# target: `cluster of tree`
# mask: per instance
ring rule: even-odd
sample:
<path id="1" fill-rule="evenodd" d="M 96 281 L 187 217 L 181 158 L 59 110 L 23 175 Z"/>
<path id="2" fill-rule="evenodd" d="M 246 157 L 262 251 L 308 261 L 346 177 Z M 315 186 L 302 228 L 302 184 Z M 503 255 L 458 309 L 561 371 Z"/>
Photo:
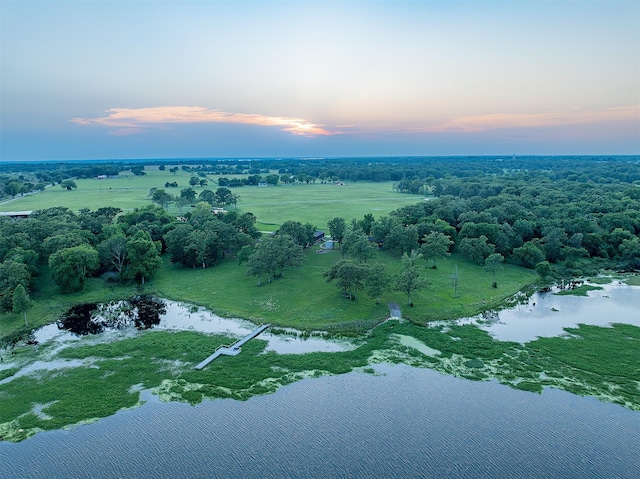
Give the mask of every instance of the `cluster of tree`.
<path id="1" fill-rule="evenodd" d="M 0 177 L 0 197 L 13 197 L 44 189 L 48 186 L 60 184 L 67 180 L 83 178 L 95 178 L 99 176 L 116 176 L 122 171 L 131 167 L 118 163 L 98 163 L 69 165 L 64 163 L 48 163 L 44 164 L 34 163 L 24 163 L 12 164 L 3 164 L 3 173 Z"/>
<path id="2" fill-rule="evenodd" d="M 423 256 L 413 250 L 410 254 L 403 254 L 401 258 L 402 267 L 400 273 L 392 277 L 387 273 L 385 265 L 381 263 L 369 264 L 360 260 L 352 259 L 340 259 L 324 274 L 328 282 L 334 281 L 344 297 L 355 301 L 359 290 L 365 289 L 370 297 L 375 299 L 378 304 L 381 296 L 384 292 L 391 290 L 400 291 L 407 295 L 407 304 L 412 306 L 411 294 L 423 288 L 427 285 L 426 279 L 420 275 L 419 261 Z"/>
<path id="3" fill-rule="evenodd" d="M 262 176 L 259 180 L 252 179 L 253 183 L 243 183 L 243 179 L 228 179 L 232 184 L 223 184 L 218 186 L 242 186 L 246 184 L 257 184 L 260 180 L 269 183 L 268 177 L 277 171 L 281 182 L 291 182 L 364 181 L 378 182 L 385 181 L 397 182 L 396 186 L 399 191 L 419 194 L 428 193 L 431 184 L 434 180 L 446 178 L 473 178 L 485 176 L 500 176 L 518 173 L 540 173 L 553 181 L 563 179 L 571 181 L 605 183 L 631 183 L 640 179 L 640 167 L 636 157 L 539 157 L 526 156 L 522 157 L 393 157 L 353 158 L 291 159 L 232 160 L 220 159 L 184 161 L 192 172 L 224 175 L 228 174 Z"/>
<path id="4" fill-rule="evenodd" d="M 40 182 L 34 183 L 31 178 L 24 175 L 14 176 L 2 175 L 0 178 L 0 197 L 4 196 L 13 198 L 19 195 L 24 195 L 31 192 L 45 189 L 48 183 Z"/>
<path id="5" fill-rule="evenodd" d="M 255 217 L 249 213 L 238 215 L 235 211 L 222 215 L 213 214 L 208 204 L 203 202 L 197 204 L 194 210 L 187 215 L 186 222 L 173 222 L 164 228 L 163 239 L 172 262 L 195 268 L 200 266 L 204 268 L 215 265 L 227 255 L 236 255 L 243 247 L 252 245 L 261 233 L 255 228 Z"/>
<path id="6" fill-rule="evenodd" d="M 303 247 L 295 242 L 289 234 L 275 234 L 267 237 L 258 241 L 252 249 L 248 251 L 247 267 L 247 271 L 249 275 L 257 277 L 259 286 L 264 275 L 269 283 L 274 278 L 281 277 L 286 266 L 292 267 L 301 265 L 304 259 Z"/>
<path id="7" fill-rule="evenodd" d="M 239 200 L 240 196 L 232 193 L 232 191 L 225 187 L 221 187 L 215 191 L 205 189 L 198 195 L 192 186 L 180 190 L 180 195 L 172 195 L 163 189 L 151 188 L 149 192 L 149 196 L 153 202 L 163 208 L 167 209 L 170 204 L 175 204 L 179 209 L 182 215 L 184 213 L 183 209 L 187 206 L 192 206 L 197 202 L 203 202 L 207 203 L 211 206 L 217 206 L 221 207 L 231 205 L 236 205 Z"/>
<path id="8" fill-rule="evenodd" d="M 63 292 L 82 291 L 88 278 L 101 273 L 122 281 L 135 280 L 144 283 L 145 278 L 150 276 L 161 266 L 162 236 L 162 226 L 175 221 L 157 206 L 151 206 L 116 217 L 121 212 L 118 208 L 108 207 L 92 211 L 83 208 L 77 214 L 67 208 L 59 207 L 36 211 L 29 218 L 19 219 L 0 218 L 0 310 L 5 311 L 15 310 L 15 303 L 24 304 L 19 300 L 24 290 L 27 300 L 35 277 L 44 265 L 48 265 L 52 278 Z"/>
<path id="9" fill-rule="evenodd" d="M 448 244 L 477 264 L 484 265 L 491 256 L 493 262 L 500 258 L 532 269 L 543 263 L 559 266 L 569 274 L 581 274 L 583 268 L 599 268 L 605 265 L 618 269 L 640 269 L 640 187 L 634 184 L 573 181 L 565 178 L 553 181 L 548 178 L 549 174 L 527 172 L 494 177 L 484 176 L 473 178 L 444 178 L 433 182 L 433 191 L 437 198 L 399 209 L 375 221 L 370 230 L 371 239 L 399 256 L 414 250 L 421 250 L 426 258 L 436 260 Z M 589 174 L 581 169 L 579 178 Z"/>

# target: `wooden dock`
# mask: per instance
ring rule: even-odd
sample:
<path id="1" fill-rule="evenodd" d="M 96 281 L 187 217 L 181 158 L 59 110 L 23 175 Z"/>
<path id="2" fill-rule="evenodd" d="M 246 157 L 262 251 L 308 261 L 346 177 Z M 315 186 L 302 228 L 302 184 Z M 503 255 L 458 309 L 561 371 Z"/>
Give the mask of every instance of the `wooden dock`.
<path id="1" fill-rule="evenodd" d="M 216 348 L 215 352 L 197 365 L 196 365 L 194 369 L 201 370 L 218 357 L 222 355 L 235 356 L 241 352 L 241 346 L 257 336 L 270 327 L 270 324 L 266 324 L 260 326 L 241 339 L 229 346 L 220 346 Z"/>

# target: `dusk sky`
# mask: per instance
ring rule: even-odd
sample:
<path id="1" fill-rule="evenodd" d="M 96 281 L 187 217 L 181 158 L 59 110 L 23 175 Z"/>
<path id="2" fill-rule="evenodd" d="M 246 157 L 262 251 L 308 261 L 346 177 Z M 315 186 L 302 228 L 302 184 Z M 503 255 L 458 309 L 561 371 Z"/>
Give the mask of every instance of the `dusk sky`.
<path id="1" fill-rule="evenodd" d="M 0 0 L 0 161 L 39 160 L 204 157 L 291 157 L 435 155 L 640 154 L 640 1 L 535 1 L 303 1 L 58 1 Z"/>

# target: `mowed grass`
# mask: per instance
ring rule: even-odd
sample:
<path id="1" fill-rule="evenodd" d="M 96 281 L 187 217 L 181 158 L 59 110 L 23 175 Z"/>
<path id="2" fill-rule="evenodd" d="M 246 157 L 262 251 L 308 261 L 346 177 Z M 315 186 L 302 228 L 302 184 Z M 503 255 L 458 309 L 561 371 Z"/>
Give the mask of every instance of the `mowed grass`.
<path id="1" fill-rule="evenodd" d="M 351 332 L 362 333 L 389 316 L 388 302 L 400 304 L 403 317 L 419 324 L 475 315 L 485 310 L 502 307 L 504 300 L 536 281 L 537 275 L 530 270 L 507 264 L 497 275 L 498 288 L 493 288 L 491 275 L 478 266 L 456 254 L 439 262 L 437 270 L 423 265 L 419 273 L 430 283 L 426 288 L 412 293 L 412 307 L 408 306 L 406 293 L 390 290 L 382 295 L 379 304 L 362 289 L 354 301 L 343 298 L 336 284 L 327 282 L 324 274 L 341 256 L 339 249 L 327 254 L 315 254 L 315 247 L 307 250 L 306 259 L 302 267 L 285 269 L 283 276 L 267 284 L 264 278 L 261 286 L 257 286 L 257 278 L 247 275 L 245 265 L 238 265 L 233 258 L 211 268 L 186 268 L 171 264 L 167 256 L 160 270 L 142 287 L 133 284 L 105 286 L 102 280 L 93 278 L 88 281 L 85 292 L 62 295 L 52 281 L 47 267 L 42 268 L 38 277 L 33 306 L 28 313 L 29 327 L 36 327 L 53 322 L 66 310 L 74 305 L 91 302 L 103 302 L 130 297 L 135 294 L 144 292 L 175 300 L 201 305 L 224 317 L 241 317 L 258 323 L 269 322 L 277 326 L 292 327 L 304 330 L 326 330 L 346 333 Z M 0 314 L 0 339 L 24 329 L 22 315 Z M 374 261 L 385 264 L 390 277 L 397 274 L 401 266 L 399 258 L 381 249 Z M 456 297 L 450 278 L 457 264 L 460 279 Z"/>
<path id="2" fill-rule="evenodd" d="M 240 197 L 236 208 L 239 213 L 250 212 L 256 216 L 260 230 L 270 231 L 289 219 L 312 224 L 325 229 L 327 221 L 336 216 L 342 216 L 348 221 L 354 218 L 360 219 L 369 212 L 377 218 L 405 205 L 410 205 L 424 200 L 419 196 L 403 194 L 394 191 L 392 182 L 377 183 L 357 182 L 343 185 L 325 184 L 298 184 L 290 185 L 280 184 L 274 187 L 245 186 L 231 190 Z M 118 178 L 76 180 L 77 189 L 68 192 L 57 185 L 48 188 L 43 192 L 22 197 L 0 204 L 0 211 L 27 211 L 59 206 L 67 207 L 75 211 L 85 208 L 93 210 L 107 206 L 118 207 L 125 211 L 152 204 L 149 194 L 150 188 L 161 188 L 173 195 L 179 195 L 181 189 L 189 187 L 189 179 L 194 174 L 180 170 L 175 174 L 155 168 L 147 167 L 145 176 L 135 176 L 128 172 L 121 172 Z M 218 187 L 218 176 L 207 175 L 208 186 L 194 188 L 197 194 L 206 188 L 215 191 Z M 174 205 L 170 205 L 168 212 L 178 216 L 181 211 Z M 178 182 L 179 188 L 164 188 L 165 183 Z"/>
<path id="3" fill-rule="evenodd" d="M 537 275 L 529 270 L 507 264 L 497 275 L 498 288 L 491 288 L 492 277 L 481 268 L 456 255 L 440 262 L 436 270 L 423 266 L 420 274 L 429 281 L 428 287 L 412 294 L 413 307 L 407 306 L 407 296 L 401 292 L 392 290 L 383 294 L 379 304 L 364 291 L 360 291 L 355 302 L 344 298 L 335 283 L 327 283 L 324 274 L 341 256 L 339 251 L 318 255 L 313 247 L 307 253 L 307 260 L 302 267 L 286 269 L 282 277 L 258 286 L 256 278 L 246 275 L 246 268 L 230 261 L 209 269 L 180 268 L 167 263 L 149 284 L 163 297 L 199 304 L 223 316 L 238 316 L 258 322 L 265 322 L 306 330 L 363 331 L 389 316 L 388 303 L 393 302 L 401 306 L 403 317 L 422 325 L 435 320 L 453 319 L 477 314 L 484 310 L 501 307 L 505 298 L 515 294 L 527 285 L 535 282 Z M 385 264 L 390 275 L 398 274 L 400 268 L 400 259 L 380 250 L 375 260 Z M 460 277 L 458 291 L 455 297 L 450 277 L 457 264 Z"/>

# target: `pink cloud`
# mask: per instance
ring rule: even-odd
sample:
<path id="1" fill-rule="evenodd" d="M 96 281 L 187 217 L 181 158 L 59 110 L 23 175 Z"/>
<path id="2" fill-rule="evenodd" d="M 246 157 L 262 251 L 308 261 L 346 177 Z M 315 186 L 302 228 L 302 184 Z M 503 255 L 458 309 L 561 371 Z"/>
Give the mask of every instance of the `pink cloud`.
<path id="1" fill-rule="evenodd" d="M 181 123 L 225 123 L 280 127 L 283 130 L 295 135 L 306 136 L 331 135 L 335 133 L 326 129 L 321 125 L 314 124 L 304 119 L 287 117 L 275 117 L 256 114 L 233 113 L 199 107 L 179 106 L 165 106 L 133 109 L 129 108 L 114 108 L 107 110 L 108 116 L 93 118 L 72 118 L 71 122 L 81 125 L 97 125 L 116 129 L 111 133 L 118 136 L 142 133 L 146 128 L 161 125 Z"/>
<path id="2" fill-rule="evenodd" d="M 589 124 L 611 121 L 640 121 L 640 104 L 608 108 L 597 110 L 575 110 L 535 113 L 501 113 L 461 117 L 446 121 L 416 128 L 408 128 L 409 131 L 424 132 L 478 132 L 497 129 L 512 128 L 526 128 L 550 126 Z"/>

